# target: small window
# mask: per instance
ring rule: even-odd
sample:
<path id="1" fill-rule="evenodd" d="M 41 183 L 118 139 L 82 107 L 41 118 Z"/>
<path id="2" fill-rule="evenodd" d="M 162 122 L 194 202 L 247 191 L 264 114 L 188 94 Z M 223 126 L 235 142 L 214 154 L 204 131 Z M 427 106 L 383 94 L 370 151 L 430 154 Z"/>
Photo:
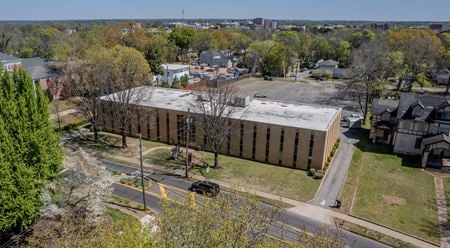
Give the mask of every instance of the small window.
<path id="1" fill-rule="evenodd" d="M 414 148 L 416 149 L 420 149 L 421 148 L 422 138 L 416 138 L 415 144 Z"/>

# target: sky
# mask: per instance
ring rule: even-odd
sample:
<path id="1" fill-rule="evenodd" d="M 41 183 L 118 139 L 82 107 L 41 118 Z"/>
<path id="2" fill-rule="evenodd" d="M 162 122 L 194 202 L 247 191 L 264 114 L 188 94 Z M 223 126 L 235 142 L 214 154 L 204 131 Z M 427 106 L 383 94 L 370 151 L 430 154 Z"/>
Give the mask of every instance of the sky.
<path id="1" fill-rule="evenodd" d="M 217 18 L 242 19 L 258 17 L 273 19 L 318 20 L 357 20 L 380 21 L 450 21 L 450 0 L 219 0 L 110 0 L 0 0 L 0 20 L 55 20 L 78 19 L 162 19 L 181 18 L 184 8 L 184 18 Z"/>

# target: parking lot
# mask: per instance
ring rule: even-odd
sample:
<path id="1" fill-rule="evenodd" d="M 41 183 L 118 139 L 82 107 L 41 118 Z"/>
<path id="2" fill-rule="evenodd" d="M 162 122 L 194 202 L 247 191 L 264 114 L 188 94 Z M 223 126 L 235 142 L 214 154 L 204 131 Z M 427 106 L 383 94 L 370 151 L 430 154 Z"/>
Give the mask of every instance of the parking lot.
<path id="1" fill-rule="evenodd" d="M 354 113 L 360 113 L 358 103 L 347 97 L 345 97 L 343 91 L 345 87 L 344 83 L 309 80 L 304 79 L 301 81 L 294 82 L 293 78 L 281 79 L 275 79 L 272 81 L 267 81 L 260 78 L 248 78 L 238 81 L 233 84 L 238 91 L 253 97 L 257 94 L 268 97 L 266 99 L 271 99 L 309 104 L 326 105 L 336 107 L 342 107 L 344 116 Z"/>

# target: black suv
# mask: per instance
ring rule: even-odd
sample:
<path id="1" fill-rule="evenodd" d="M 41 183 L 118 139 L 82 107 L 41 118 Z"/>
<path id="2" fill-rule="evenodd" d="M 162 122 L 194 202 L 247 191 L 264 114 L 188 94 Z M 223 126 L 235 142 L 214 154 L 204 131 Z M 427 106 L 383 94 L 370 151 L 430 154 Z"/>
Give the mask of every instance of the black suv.
<path id="1" fill-rule="evenodd" d="M 190 190 L 197 193 L 206 195 L 206 196 L 210 197 L 214 197 L 218 195 L 220 191 L 220 188 L 218 184 L 212 182 L 206 181 L 198 181 L 194 183 L 193 183 L 189 189 Z"/>

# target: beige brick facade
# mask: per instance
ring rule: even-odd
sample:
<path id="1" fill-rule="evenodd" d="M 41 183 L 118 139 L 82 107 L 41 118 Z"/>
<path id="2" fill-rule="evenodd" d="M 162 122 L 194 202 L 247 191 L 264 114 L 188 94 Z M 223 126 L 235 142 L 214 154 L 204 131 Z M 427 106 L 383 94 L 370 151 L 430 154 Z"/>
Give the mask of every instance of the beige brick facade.
<path id="1" fill-rule="evenodd" d="M 334 144 L 339 136 L 340 120 L 340 110 L 329 124 L 326 131 L 314 130 L 243 120 L 231 119 L 232 133 L 225 141 L 222 148 L 222 153 L 228 155 L 293 168 L 305 170 L 309 168 L 322 169 L 329 155 Z M 133 108 L 130 125 L 127 129 L 129 136 L 136 137 L 140 130 L 144 139 L 173 144 L 184 144 L 185 136 L 183 135 L 184 119 L 187 113 L 182 111 L 140 105 Z M 115 103 L 103 100 L 101 102 L 99 122 L 103 130 L 115 133 L 120 132 L 114 105 Z M 204 142 L 204 136 L 199 122 L 199 118 L 195 119 L 195 114 L 191 114 L 194 119 L 193 130 L 195 139 L 191 140 L 190 145 L 201 149 L 208 150 L 208 146 Z"/>

